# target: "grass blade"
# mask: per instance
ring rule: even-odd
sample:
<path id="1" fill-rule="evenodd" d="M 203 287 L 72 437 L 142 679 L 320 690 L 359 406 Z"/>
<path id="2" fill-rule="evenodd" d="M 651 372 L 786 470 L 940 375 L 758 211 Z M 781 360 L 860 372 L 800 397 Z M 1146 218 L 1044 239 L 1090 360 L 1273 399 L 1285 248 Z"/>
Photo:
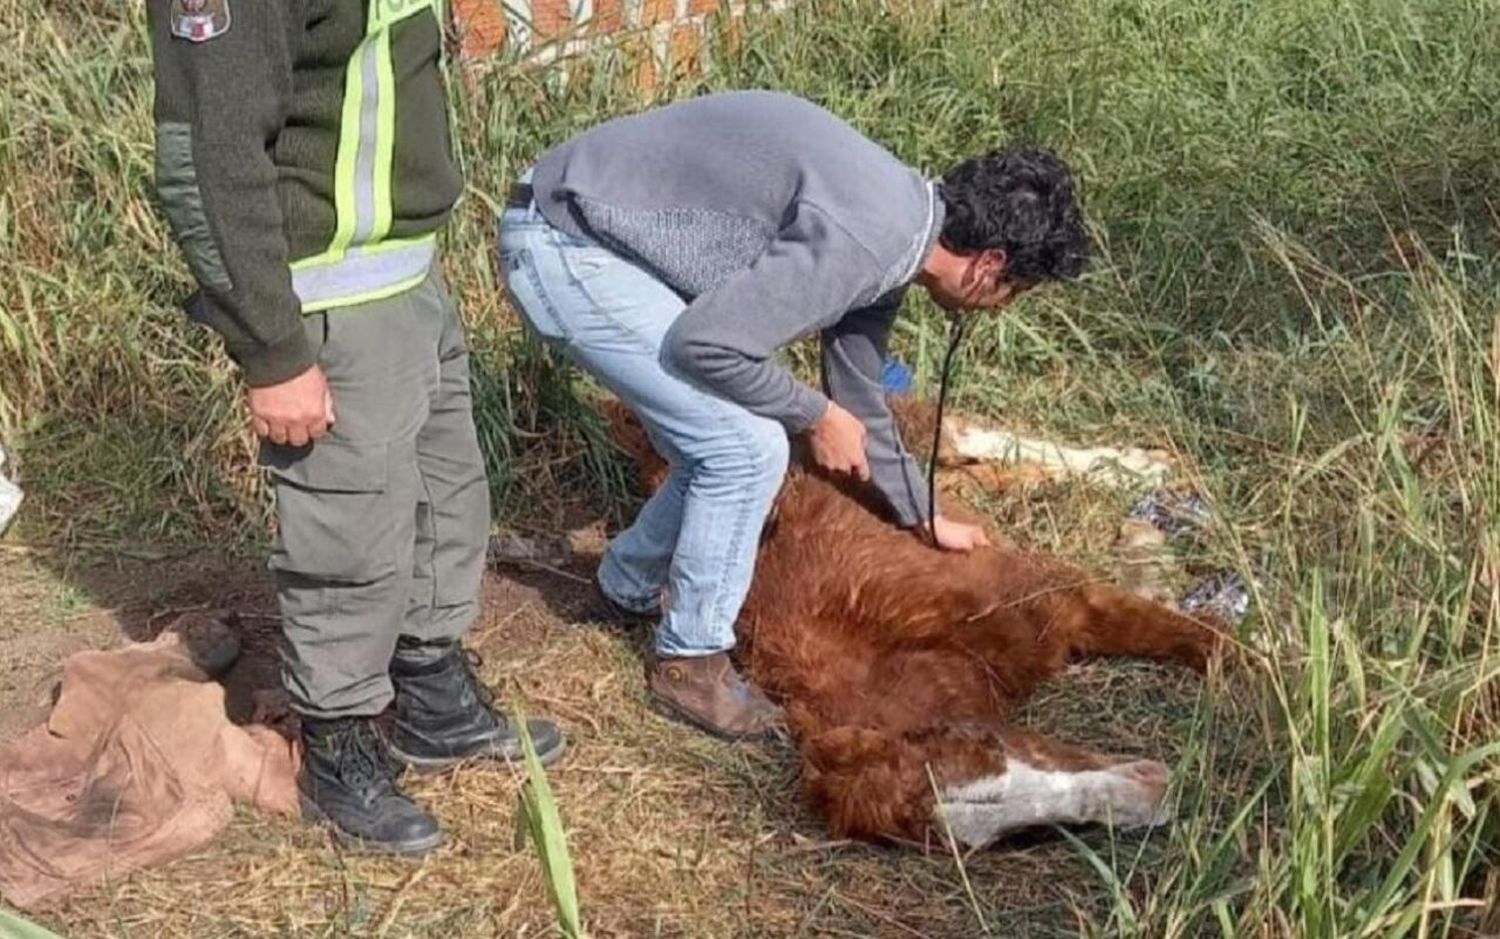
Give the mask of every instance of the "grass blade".
<path id="1" fill-rule="evenodd" d="M 580 939 L 586 934 L 582 931 L 575 876 L 568 849 L 565 831 L 558 806 L 545 770 L 538 758 L 523 713 L 516 707 L 514 719 L 520 733 L 527 778 L 519 794 L 518 819 L 518 832 L 525 832 L 536 849 L 542 868 L 542 873 L 557 912 L 559 928 L 568 939 Z"/>
<path id="2" fill-rule="evenodd" d="M 62 939 L 48 930 L 0 907 L 0 939 Z"/>

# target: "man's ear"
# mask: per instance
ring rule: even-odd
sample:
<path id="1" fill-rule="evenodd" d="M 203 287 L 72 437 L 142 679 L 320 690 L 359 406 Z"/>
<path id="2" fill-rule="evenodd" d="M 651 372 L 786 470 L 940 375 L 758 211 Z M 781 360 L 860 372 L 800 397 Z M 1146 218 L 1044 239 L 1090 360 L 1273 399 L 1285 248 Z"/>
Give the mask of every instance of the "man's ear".
<path id="1" fill-rule="evenodd" d="M 977 251 L 965 252 L 960 255 L 962 262 L 962 284 L 966 287 L 996 283 L 997 272 L 1003 272 L 1005 253 L 1003 249 L 982 249 Z"/>
<path id="2" fill-rule="evenodd" d="M 993 284 L 998 284 L 1005 278 L 1008 268 L 1008 254 L 1004 248 L 999 249 L 986 249 L 980 252 L 974 259 L 973 272 L 986 283 Z"/>

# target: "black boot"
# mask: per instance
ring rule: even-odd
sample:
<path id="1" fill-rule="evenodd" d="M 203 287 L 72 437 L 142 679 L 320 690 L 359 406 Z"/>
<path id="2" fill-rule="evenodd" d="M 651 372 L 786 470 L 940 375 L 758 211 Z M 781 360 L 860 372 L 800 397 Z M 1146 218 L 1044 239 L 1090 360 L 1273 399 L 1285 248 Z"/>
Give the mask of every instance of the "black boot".
<path id="1" fill-rule="evenodd" d="M 303 718 L 301 727 L 306 756 L 299 778 L 299 792 L 304 818 L 331 823 L 339 841 L 347 846 L 372 852 L 410 855 L 424 854 L 443 842 L 438 823 L 399 790 L 395 781 L 399 771 L 369 717 L 322 720 Z"/>
<path id="2" fill-rule="evenodd" d="M 469 758 L 489 758 L 519 762 L 523 754 L 516 726 L 493 709 L 491 694 L 473 672 L 478 659 L 455 642 L 443 643 L 437 660 L 430 657 L 433 646 L 420 647 L 402 639 L 389 669 L 395 690 L 396 722 L 390 745 L 393 753 L 421 774 L 440 771 Z M 548 720 L 528 720 L 527 727 L 540 762 L 546 766 L 561 757 L 567 745 L 558 727 Z M 423 648 L 430 654 L 418 658 L 414 653 Z"/>

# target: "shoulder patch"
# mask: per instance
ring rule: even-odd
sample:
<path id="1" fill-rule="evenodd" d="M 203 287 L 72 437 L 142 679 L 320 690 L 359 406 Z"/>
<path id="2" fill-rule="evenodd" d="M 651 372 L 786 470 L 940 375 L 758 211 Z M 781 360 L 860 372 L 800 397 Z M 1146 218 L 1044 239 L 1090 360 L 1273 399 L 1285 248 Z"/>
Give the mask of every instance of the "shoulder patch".
<path id="1" fill-rule="evenodd" d="M 193 42 L 203 42 L 217 37 L 228 31 L 230 24 L 229 0 L 171 0 L 170 11 L 170 26 L 172 35 Z"/>

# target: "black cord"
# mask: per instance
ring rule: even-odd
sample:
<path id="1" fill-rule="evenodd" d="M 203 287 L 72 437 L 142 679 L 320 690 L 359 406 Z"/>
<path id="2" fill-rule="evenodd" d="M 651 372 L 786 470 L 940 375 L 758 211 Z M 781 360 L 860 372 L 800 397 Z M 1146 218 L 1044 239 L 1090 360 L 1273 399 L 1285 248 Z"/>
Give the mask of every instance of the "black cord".
<path id="1" fill-rule="evenodd" d="M 935 524 L 935 501 L 937 462 L 940 444 L 952 362 L 963 337 L 966 319 L 962 314 L 954 314 L 950 320 L 949 341 L 941 370 L 939 394 L 931 455 L 928 468 L 929 482 L 929 527 L 934 546 L 938 545 Z"/>

